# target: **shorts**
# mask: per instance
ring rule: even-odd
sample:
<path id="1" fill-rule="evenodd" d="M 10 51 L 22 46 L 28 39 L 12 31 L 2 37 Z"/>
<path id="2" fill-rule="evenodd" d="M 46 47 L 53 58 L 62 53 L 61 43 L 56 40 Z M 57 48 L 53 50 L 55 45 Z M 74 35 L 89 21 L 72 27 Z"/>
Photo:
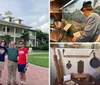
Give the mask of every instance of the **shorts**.
<path id="1" fill-rule="evenodd" d="M 4 62 L 0 62 L 0 70 L 4 70 Z"/>
<path id="2" fill-rule="evenodd" d="M 26 64 L 18 64 L 18 71 L 21 72 L 25 73 L 25 70 Z"/>

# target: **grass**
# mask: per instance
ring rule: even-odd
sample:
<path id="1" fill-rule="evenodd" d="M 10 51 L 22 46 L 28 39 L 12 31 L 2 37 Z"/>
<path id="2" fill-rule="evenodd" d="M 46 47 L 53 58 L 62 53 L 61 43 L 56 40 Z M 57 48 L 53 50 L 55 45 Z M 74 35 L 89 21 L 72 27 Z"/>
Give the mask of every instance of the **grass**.
<path id="1" fill-rule="evenodd" d="M 47 52 L 48 54 L 48 51 L 44 50 L 34 50 L 31 52 Z"/>
<path id="2" fill-rule="evenodd" d="M 48 68 L 49 66 L 49 55 L 47 54 L 36 54 L 32 55 L 29 55 L 28 59 L 29 61 L 29 63 L 39 66 Z"/>

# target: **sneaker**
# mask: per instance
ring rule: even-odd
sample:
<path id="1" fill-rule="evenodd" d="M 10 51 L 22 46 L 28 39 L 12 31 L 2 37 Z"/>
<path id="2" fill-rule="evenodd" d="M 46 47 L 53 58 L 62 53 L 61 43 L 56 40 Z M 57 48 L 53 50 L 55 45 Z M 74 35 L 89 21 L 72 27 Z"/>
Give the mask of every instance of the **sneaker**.
<path id="1" fill-rule="evenodd" d="M 23 85 L 23 81 L 19 82 L 22 84 L 20 85 Z"/>
<path id="2" fill-rule="evenodd" d="M 6 85 L 10 85 L 12 84 L 8 84 Z"/>
<path id="3" fill-rule="evenodd" d="M 17 83 L 13 85 L 19 85 Z"/>
<path id="4" fill-rule="evenodd" d="M 8 82 L 7 85 L 11 85 L 11 82 Z"/>
<path id="5" fill-rule="evenodd" d="M 18 83 L 14 82 L 13 85 L 18 85 Z"/>
<path id="6" fill-rule="evenodd" d="M 2 85 L 1 81 L 0 84 L 1 85 Z"/>
<path id="7" fill-rule="evenodd" d="M 0 85 L 2 85 L 2 82 L 0 78 Z"/>
<path id="8" fill-rule="evenodd" d="M 22 85 L 27 85 L 25 84 L 27 83 L 22 81 Z"/>
<path id="9" fill-rule="evenodd" d="M 24 81 L 19 82 L 22 84 L 23 82 Z"/>

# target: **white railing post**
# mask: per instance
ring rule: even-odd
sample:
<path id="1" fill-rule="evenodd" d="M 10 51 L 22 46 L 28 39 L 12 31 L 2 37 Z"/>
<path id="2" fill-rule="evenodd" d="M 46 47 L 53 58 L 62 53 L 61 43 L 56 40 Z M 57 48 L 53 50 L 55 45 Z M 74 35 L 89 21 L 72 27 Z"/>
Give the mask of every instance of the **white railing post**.
<path id="1" fill-rule="evenodd" d="M 16 42 L 16 28 L 14 28 L 14 42 Z"/>
<path id="2" fill-rule="evenodd" d="M 36 45 L 36 31 L 35 33 L 35 47 Z"/>
<path id="3" fill-rule="evenodd" d="M 5 33 L 7 36 L 7 26 L 5 26 Z"/>

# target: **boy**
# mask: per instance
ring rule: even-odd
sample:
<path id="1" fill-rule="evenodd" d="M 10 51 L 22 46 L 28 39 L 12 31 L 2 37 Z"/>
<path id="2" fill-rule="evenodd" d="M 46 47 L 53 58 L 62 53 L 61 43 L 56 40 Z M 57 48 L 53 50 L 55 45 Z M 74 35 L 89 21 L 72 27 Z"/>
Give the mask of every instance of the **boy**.
<path id="1" fill-rule="evenodd" d="M 20 78 L 21 82 L 22 85 L 26 85 L 26 74 L 25 76 L 26 69 L 28 66 L 28 52 L 27 48 L 24 47 L 24 43 L 25 42 L 21 41 L 19 43 L 20 48 L 18 50 L 18 70 L 20 74 Z"/>

